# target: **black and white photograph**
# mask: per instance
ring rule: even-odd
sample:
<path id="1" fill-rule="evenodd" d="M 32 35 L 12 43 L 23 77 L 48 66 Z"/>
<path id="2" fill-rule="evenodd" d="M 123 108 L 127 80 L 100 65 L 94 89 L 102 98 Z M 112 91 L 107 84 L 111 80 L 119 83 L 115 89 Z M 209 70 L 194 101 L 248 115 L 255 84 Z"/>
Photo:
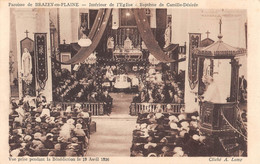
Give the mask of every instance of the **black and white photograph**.
<path id="1" fill-rule="evenodd" d="M 58 162 L 59 157 L 108 157 L 101 160 L 107 160 L 111 157 L 207 157 L 213 161 L 218 161 L 218 157 L 234 157 L 248 157 L 248 137 L 247 122 L 251 119 L 247 117 L 248 110 L 248 62 L 248 27 L 248 14 L 246 9 L 171 8 L 127 7 L 118 8 L 100 7 L 96 4 L 97 8 L 85 7 L 48 8 L 44 7 L 18 8 L 9 8 L 9 41 L 9 48 L 9 88 L 8 133 L 9 157 L 56 157 Z"/>

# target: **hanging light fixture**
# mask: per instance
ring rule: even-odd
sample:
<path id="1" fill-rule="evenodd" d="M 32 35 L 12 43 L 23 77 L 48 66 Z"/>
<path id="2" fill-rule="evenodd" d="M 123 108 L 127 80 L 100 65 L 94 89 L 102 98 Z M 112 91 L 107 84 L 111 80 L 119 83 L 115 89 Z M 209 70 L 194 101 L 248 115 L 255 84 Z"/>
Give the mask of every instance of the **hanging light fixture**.
<path id="1" fill-rule="evenodd" d="M 92 43 L 92 42 L 84 33 L 82 37 L 78 42 L 78 44 L 82 47 L 89 47 Z"/>

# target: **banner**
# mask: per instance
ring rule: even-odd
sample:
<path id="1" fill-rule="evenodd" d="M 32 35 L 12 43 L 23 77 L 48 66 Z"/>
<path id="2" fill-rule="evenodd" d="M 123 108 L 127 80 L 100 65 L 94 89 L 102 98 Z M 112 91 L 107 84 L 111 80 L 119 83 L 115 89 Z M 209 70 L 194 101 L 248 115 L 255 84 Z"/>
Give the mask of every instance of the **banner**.
<path id="1" fill-rule="evenodd" d="M 199 33 L 189 33 L 189 52 L 188 69 L 188 77 L 190 88 L 193 90 L 196 86 L 198 82 L 198 59 L 194 53 L 194 49 L 198 48 L 200 46 L 201 40 L 201 34 Z"/>
<path id="2" fill-rule="evenodd" d="M 36 96 L 35 76 L 35 65 L 34 48 L 34 44 L 33 40 L 27 37 L 20 41 L 21 53 L 21 70 L 22 76 L 21 74 L 22 82 L 22 95 L 25 96 L 25 95 Z"/>
<path id="3" fill-rule="evenodd" d="M 36 66 L 36 74 L 38 83 L 40 88 L 43 89 L 45 86 L 46 82 L 48 78 L 48 73 L 47 56 L 47 33 L 35 33 L 34 36 L 35 44 L 35 48 Z"/>

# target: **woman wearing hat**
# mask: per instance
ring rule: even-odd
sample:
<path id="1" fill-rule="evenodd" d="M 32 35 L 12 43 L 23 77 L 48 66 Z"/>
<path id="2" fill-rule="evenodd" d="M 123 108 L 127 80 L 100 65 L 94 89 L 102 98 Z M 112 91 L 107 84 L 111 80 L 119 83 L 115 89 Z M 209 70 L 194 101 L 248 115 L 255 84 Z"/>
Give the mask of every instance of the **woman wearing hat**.
<path id="1" fill-rule="evenodd" d="M 18 114 L 18 119 L 20 124 L 24 123 L 23 122 L 23 120 L 25 116 L 25 112 L 23 108 L 23 104 L 21 103 L 17 104 L 20 106 L 16 109 L 15 110 Z"/>
<path id="2" fill-rule="evenodd" d="M 71 134 L 72 130 L 76 127 L 72 124 L 74 124 L 74 120 L 72 119 L 68 119 L 66 123 L 61 127 L 61 130 L 59 136 L 64 138 L 66 141 L 70 138 L 71 138 Z"/>
<path id="3" fill-rule="evenodd" d="M 53 149 L 54 147 L 53 138 L 53 134 L 51 133 L 49 133 L 46 135 L 46 139 L 43 143 L 45 148 L 48 149 Z"/>

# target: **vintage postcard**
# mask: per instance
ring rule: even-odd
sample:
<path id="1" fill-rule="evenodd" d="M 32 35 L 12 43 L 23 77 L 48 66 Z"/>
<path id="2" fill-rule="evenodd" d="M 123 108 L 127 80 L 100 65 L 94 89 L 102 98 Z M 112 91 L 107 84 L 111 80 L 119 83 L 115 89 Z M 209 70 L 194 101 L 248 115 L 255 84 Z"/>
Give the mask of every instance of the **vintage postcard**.
<path id="1" fill-rule="evenodd" d="M 1 104 L 2 108 L 1 121 L 1 161 L 8 163 L 69 163 L 130 163 L 134 162 L 147 163 L 257 163 L 259 130 L 258 111 L 259 94 L 258 90 L 259 32 L 260 1 L 231 0 L 227 1 L 157 1 L 151 0 L 127 1 L 117 0 L 109 2 L 97 0 L 89 1 L 52 1 L 48 0 L 34 1 L 4 1 L 0 3 L 1 26 L 0 30 L 1 60 Z"/>

